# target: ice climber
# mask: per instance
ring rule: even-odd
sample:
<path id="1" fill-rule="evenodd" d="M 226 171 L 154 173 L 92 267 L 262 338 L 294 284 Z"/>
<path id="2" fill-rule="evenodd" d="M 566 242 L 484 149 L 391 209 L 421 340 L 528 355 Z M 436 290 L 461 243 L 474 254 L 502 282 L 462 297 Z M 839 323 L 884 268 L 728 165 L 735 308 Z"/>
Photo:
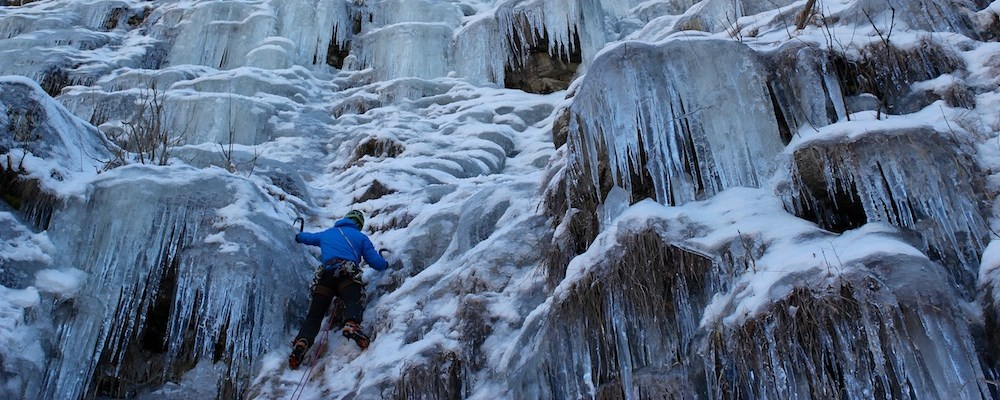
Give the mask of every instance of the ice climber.
<path id="1" fill-rule="evenodd" d="M 388 263 L 374 247 L 371 241 L 361 230 L 364 224 L 364 216 L 360 211 L 352 210 L 335 223 L 333 227 L 318 233 L 300 232 L 295 237 L 296 242 L 320 247 L 322 264 L 317 269 L 311 288 L 311 302 L 307 314 L 293 343 L 293 349 L 288 361 L 290 368 L 297 369 L 319 331 L 322 320 L 326 314 L 335 295 L 345 304 L 343 335 L 353 340 L 364 350 L 371 340 L 362 332 L 360 326 L 364 309 L 363 303 L 365 295 L 364 284 L 361 279 L 361 269 L 360 265 L 362 258 L 373 268 L 380 271 L 387 269 Z"/>

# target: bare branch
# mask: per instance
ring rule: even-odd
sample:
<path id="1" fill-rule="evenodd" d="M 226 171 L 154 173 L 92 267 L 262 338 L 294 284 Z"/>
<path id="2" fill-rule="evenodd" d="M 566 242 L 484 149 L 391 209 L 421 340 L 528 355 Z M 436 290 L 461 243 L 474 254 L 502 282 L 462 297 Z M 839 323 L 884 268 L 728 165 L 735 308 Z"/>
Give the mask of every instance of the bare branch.
<path id="1" fill-rule="evenodd" d="M 796 21 L 796 28 L 799 30 L 804 29 L 808 22 L 812 14 L 812 11 L 815 5 L 816 0 L 808 0 L 803 9 L 801 13 L 797 16 Z"/>

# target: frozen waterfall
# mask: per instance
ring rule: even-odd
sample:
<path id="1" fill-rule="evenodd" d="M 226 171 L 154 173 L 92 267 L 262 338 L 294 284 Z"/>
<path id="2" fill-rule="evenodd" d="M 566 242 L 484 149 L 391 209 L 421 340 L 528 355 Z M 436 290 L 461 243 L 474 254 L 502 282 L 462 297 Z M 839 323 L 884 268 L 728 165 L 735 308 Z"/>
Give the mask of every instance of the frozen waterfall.
<path id="1" fill-rule="evenodd" d="M 283 398 L 320 399 L 729 399 L 733 398 L 986 399 L 998 397 L 1000 302 L 1000 247 L 997 243 L 1000 157 L 1000 1 L 508 0 L 0 0 L 0 398 L 92 399 Z M 306 312 L 318 250 L 293 243 L 299 216 L 306 231 L 322 230 L 354 208 L 366 214 L 365 233 L 388 254 L 391 269 L 363 271 L 367 300 L 362 327 L 374 340 L 364 352 L 333 329 L 320 333 L 327 345 L 300 370 L 287 368 L 289 344 Z"/>

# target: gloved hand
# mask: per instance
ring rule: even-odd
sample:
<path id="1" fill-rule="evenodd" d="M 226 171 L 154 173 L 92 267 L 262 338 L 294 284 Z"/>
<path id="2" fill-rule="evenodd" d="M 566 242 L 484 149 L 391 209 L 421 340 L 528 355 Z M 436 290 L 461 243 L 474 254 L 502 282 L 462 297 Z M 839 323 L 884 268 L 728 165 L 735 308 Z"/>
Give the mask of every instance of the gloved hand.
<path id="1" fill-rule="evenodd" d="M 302 243 L 300 239 L 300 234 L 302 233 L 297 233 L 294 239 L 296 243 Z"/>

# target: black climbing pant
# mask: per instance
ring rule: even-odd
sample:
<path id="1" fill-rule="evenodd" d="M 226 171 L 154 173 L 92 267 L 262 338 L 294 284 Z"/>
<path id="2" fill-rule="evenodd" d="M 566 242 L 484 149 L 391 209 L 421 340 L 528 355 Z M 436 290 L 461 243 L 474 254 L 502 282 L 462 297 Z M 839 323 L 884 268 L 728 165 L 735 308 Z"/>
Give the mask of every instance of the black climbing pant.
<path id="1" fill-rule="evenodd" d="M 311 303 L 307 315 L 295 340 L 304 339 L 311 346 L 320 329 L 321 324 L 335 296 L 341 299 L 345 306 L 343 317 L 344 321 L 352 320 L 360 324 L 362 322 L 364 294 L 364 287 L 360 277 L 360 269 L 353 265 L 349 267 L 342 264 L 339 268 L 327 269 L 325 265 L 318 268 L 312 287 Z M 350 273 L 353 268 L 354 273 Z"/>

